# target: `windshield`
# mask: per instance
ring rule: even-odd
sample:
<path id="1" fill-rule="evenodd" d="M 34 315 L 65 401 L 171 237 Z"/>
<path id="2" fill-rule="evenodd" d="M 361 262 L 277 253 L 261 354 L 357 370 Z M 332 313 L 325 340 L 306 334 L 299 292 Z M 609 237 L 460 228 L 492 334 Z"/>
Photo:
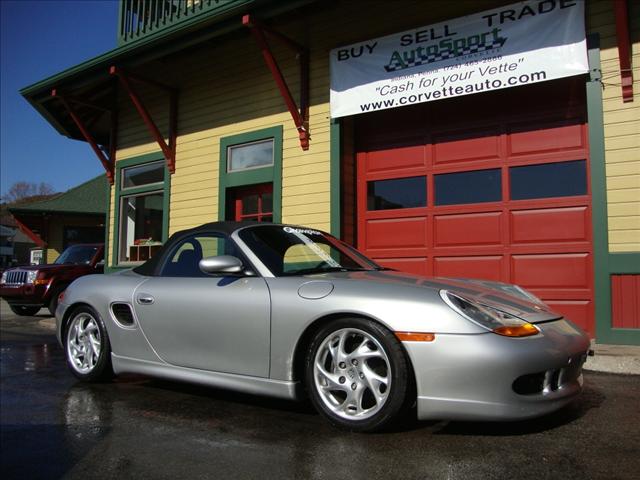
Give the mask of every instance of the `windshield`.
<path id="1" fill-rule="evenodd" d="M 337 239 L 318 230 L 285 226 L 267 225 L 262 225 L 244 229 L 239 232 L 239 236 L 273 274 L 277 276 L 286 276 L 339 271 L 375 270 L 380 268 L 376 264 Z"/>
<path id="2" fill-rule="evenodd" d="M 57 258 L 54 264 L 75 264 L 79 265 L 84 264 L 90 264 L 99 247 L 98 246 L 76 245 L 68 248 Z"/>

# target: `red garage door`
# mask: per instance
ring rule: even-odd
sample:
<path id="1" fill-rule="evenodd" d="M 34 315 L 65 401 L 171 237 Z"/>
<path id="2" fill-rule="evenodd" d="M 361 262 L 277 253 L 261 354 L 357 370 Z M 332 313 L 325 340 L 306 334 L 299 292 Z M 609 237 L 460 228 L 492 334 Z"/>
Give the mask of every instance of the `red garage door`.
<path id="1" fill-rule="evenodd" d="M 382 265 L 423 275 L 482 278 L 520 284 L 593 334 L 593 280 L 590 189 L 587 133 L 582 82 L 575 79 L 444 101 L 364 116 L 356 121 L 357 157 L 358 247 Z"/>

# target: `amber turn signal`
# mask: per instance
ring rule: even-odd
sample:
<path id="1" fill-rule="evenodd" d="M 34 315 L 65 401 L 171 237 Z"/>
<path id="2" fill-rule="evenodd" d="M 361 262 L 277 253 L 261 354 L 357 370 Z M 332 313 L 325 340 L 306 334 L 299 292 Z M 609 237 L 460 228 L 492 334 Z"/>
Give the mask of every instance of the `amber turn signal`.
<path id="1" fill-rule="evenodd" d="M 494 329 L 493 332 L 503 336 L 514 337 L 523 337 L 535 335 L 539 333 L 539 329 L 532 324 L 528 323 L 524 323 L 523 325 L 505 326 L 499 327 Z"/>
<path id="2" fill-rule="evenodd" d="M 49 283 L 49 279 L 37 279 L 34 281 L 34 285 L 44 285 L 48 283 Z"/>
<path id="3" fill-rule="evenodd" d="M 424 333 L 402 332 L 395 332 L 396 337 L 401 341 L 427 342 L 435 341 L 435 334 L 431 333 Z"/>

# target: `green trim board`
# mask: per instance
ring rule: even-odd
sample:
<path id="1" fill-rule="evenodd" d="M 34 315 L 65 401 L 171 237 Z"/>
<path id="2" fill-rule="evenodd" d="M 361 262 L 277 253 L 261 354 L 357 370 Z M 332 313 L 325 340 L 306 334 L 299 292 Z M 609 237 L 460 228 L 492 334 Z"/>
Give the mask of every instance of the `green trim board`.
<path id="1" fill-rule="evenodd" d="M 592 215 L 594 262 L 595 320 L 596 342 L 603 344 L 619 344 L 640 345 L 640 329 L 620 329 L 612 328 L 611 297 L 611 273 L 621 273 L 615 270 L 620 269 L 626 260 L 639 258 L 640 254 L 609 254 L 605 157 L 603 103 L 601 73 L 599 34 L 588 35 L 588 55 L 590 70 L 586 85 L 589 143 L 591 167 Z M 625 271 L 625 273 L 640 273 L 637 266 L 634 272 Z"/>
<path id="2" fill-rule="evenodd" d="M 330 233 L 337 238 L 341 238 L 341 216 L 342 212 L 341 203 L 341 137 L 342 136 L 340 119 L 332 119 L 330 125 Z"/>
<path id="3" fill-rule="evenodd" d="M 609 253 L 609 274 L 640 274 L 640 252 L 623 252 L 619 253 Z"/>
<path id="4" fill-rule="evenodd" d="M 163 161 L 164 169 L 164 181 L 161 188 L 163 192 L 163 242 L 167 241 L 169 229 L 169 217 L 171 181 L 171 176 L 166 165 L 162 152 L 143 155 L 116 162 L 115 175 L 115 188 L 114 223 L 113 227 L 114 235 L 111 252 L 112 256 L 109 271 L 114 271 L 113 268 L 120 264 L 119 259 L 120 221 L 120 202 L 121 198 L 130 195 L 151 192 L 161 190 L 157 185 L 134 188 L 129 189 L 125 192 L 121 192 L 121 172 L 123 168 L 139 165 L 156 161 Z"/>
<path id="5" fill-rule="evenodd" d="M 227 188 L 273 182 L 273 220 L 275 224 L 281 222 L 282 202 L 282 161 L 283 127 L 279 125 L 246 133 L 220 138 L 219 190 L 218 220 L 226 220 L 226 204 Z M 238 145 L 268 139 L 274 139 L 274 157 L 273 165 L 239 172 L 227 172 L 227 153 L 230 146 Z"/>

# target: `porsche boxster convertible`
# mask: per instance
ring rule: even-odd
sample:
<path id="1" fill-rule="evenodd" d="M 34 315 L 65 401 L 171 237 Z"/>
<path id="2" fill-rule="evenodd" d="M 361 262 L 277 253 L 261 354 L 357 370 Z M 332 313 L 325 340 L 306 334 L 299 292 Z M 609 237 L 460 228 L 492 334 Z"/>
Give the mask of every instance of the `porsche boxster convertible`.
<path id="1" fill-rule="evenodd" d="M 409 408 L 416 407 L 418 419 L 508 420 L 535 417 L 559 409 L 581 393 L 582 367 L 589 350 L 589 338 L 581 329 L 550 309 L 536 297 L 518 286 L 487 281 L 420 277 L 383 268 L 343 242 L 317 229 L 277 224 L 218 222 L 175 233 L 151 259 L 136 268 L 109 275 L 95 275 L 79 278 L 65 292 L 56 311 L 57 333 L 71 371 L 82 380 L 95 381 L 128 372 L 290 399 L 308 396 L 315 408 L 334 425 L 358 432 L 382 429 Z"/>

